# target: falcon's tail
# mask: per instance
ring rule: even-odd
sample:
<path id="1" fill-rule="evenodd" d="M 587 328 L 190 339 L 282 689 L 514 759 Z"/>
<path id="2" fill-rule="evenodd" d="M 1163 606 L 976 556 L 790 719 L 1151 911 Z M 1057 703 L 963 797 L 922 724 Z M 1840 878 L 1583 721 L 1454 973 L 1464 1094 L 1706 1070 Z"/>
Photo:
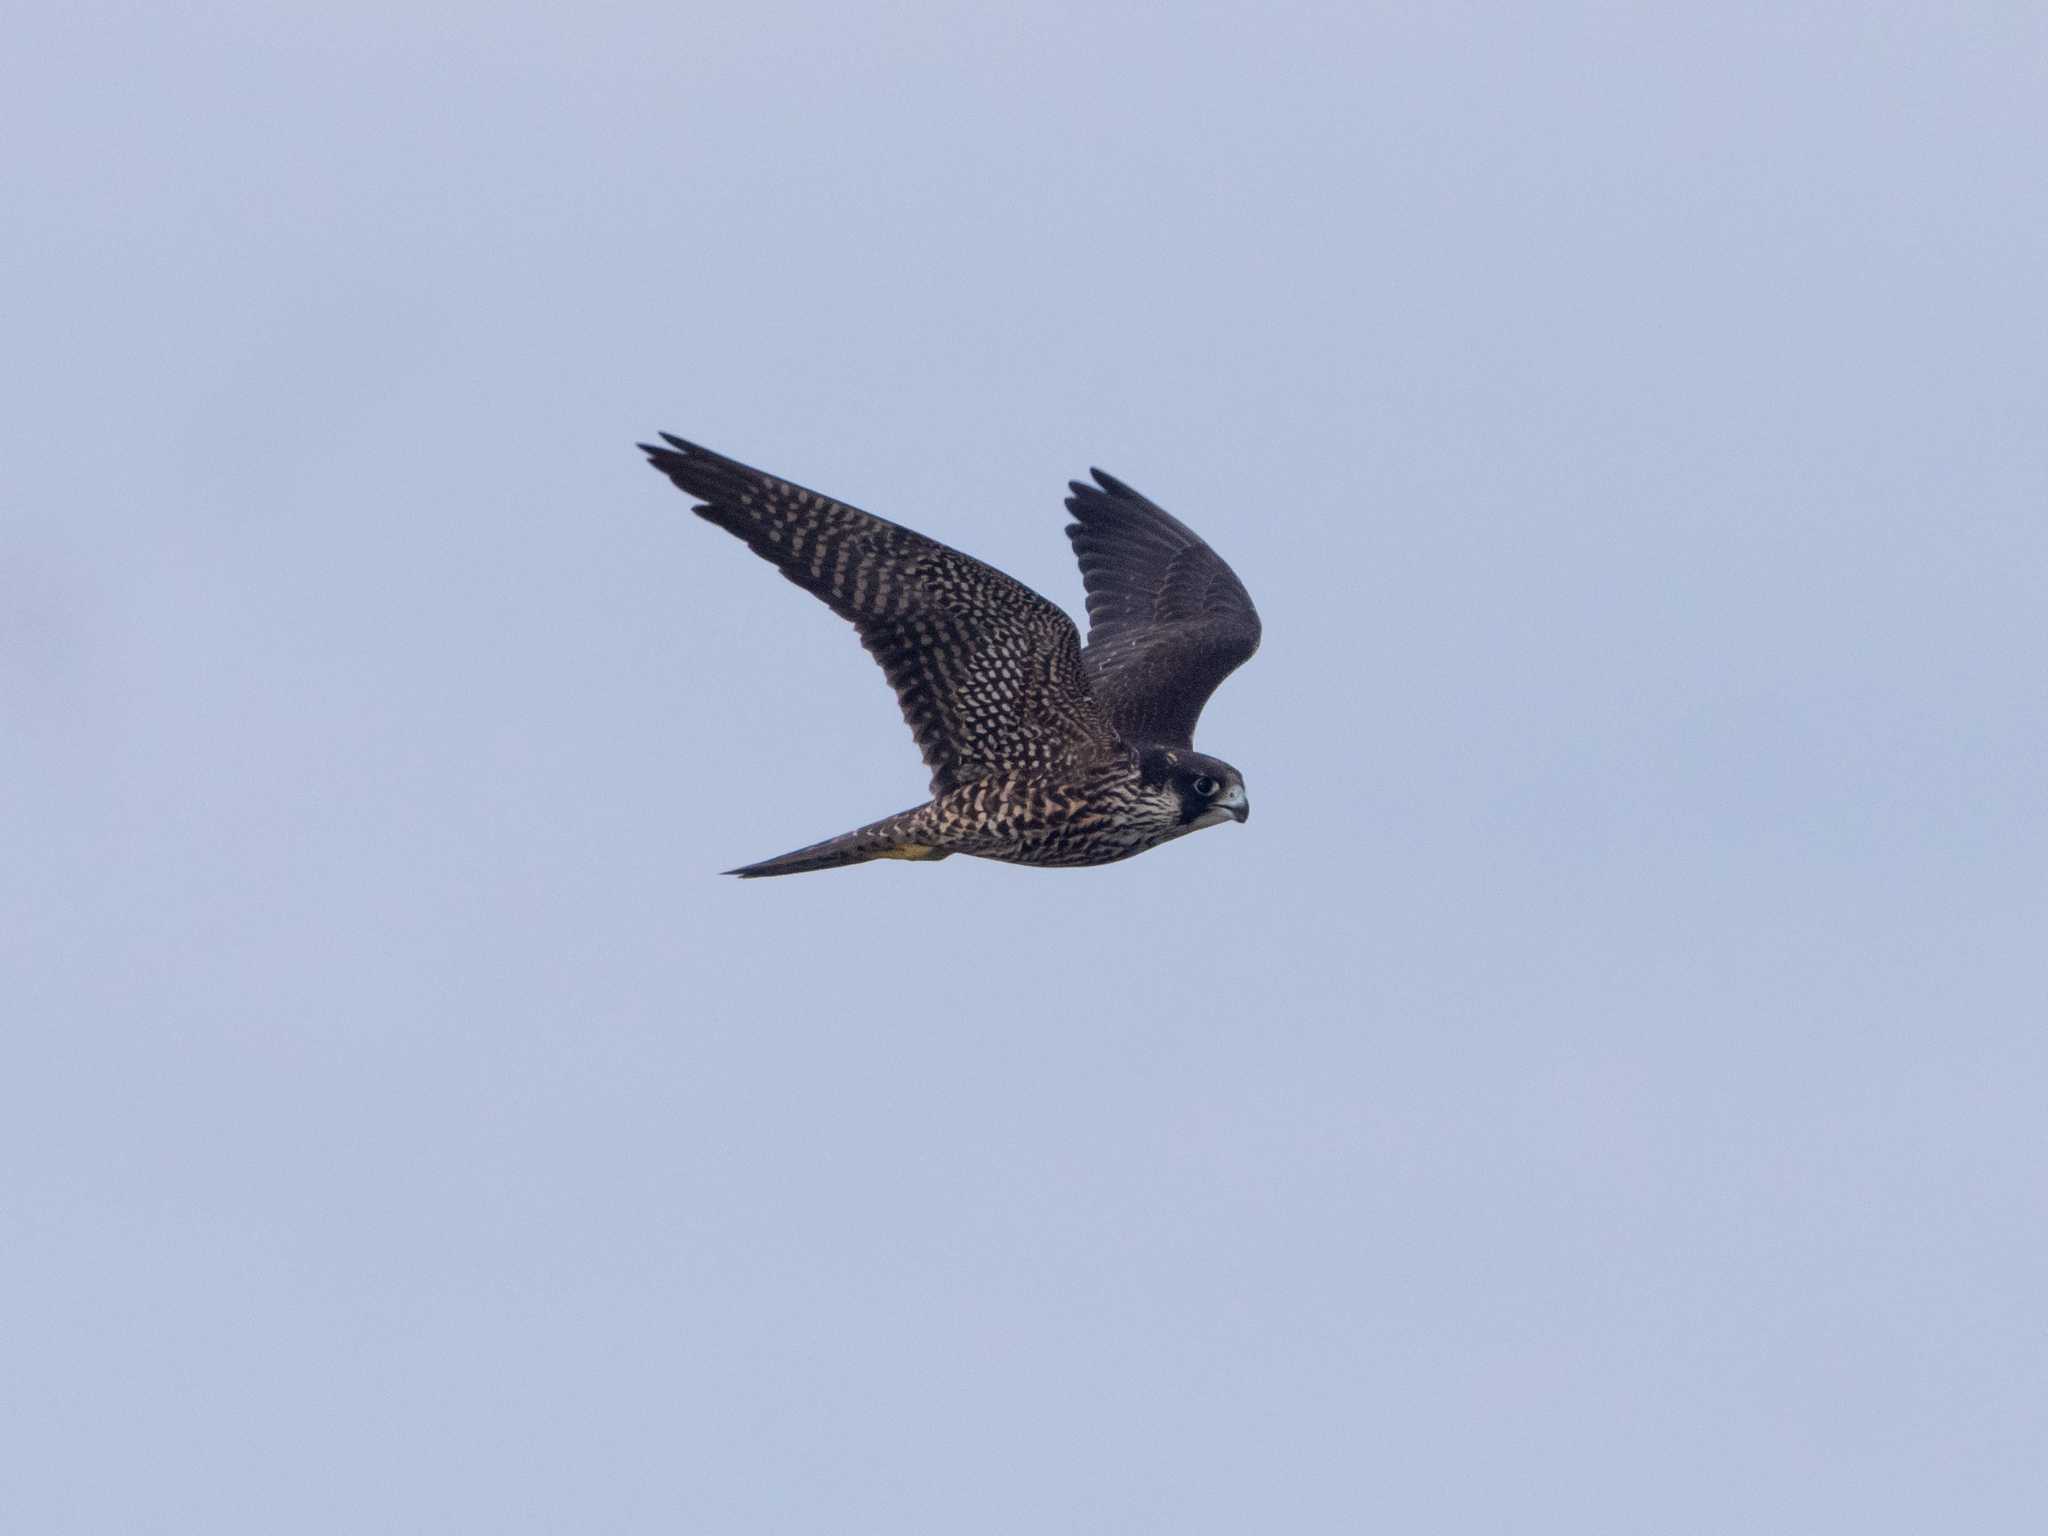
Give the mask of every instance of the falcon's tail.
<path id="1" fill-rule="evenodd" d="M 800 873 L 839 867 L 887 858 L 921 861 L 937 860 L 950 856 L 950 851 L 916 841 L 916 828 L 910 823 L 915 812 L 883 820 L 813 845 L 726 872 L 744 879 Z"/>

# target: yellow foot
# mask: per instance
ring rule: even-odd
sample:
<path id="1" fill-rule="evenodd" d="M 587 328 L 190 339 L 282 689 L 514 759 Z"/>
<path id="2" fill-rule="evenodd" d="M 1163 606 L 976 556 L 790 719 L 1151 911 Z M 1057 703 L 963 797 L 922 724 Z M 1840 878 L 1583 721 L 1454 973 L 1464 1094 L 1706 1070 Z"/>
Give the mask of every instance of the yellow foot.
<path id="1" fill-rule="evenodd" d="M 948 851 L 918 844 L 903 844 L 881 853 L 877 857 L 918 861 L 942 859 L 950 855 Z"/>

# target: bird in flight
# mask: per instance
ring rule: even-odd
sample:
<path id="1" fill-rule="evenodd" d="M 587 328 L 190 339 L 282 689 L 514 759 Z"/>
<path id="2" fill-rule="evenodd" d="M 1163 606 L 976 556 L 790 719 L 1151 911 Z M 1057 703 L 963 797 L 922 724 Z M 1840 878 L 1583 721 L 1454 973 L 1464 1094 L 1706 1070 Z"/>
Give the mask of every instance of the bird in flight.
<path id="1" fill-rule="evenodd" d="M 663 433 L 664 446 L 639 445 L 651 464 L 696 501 L 695 513 L 733 534 L 856 627 L 863 645 L 883 668 L 932 775 L 930 801 L 847 833 L 728 873 L 747 878 L 799 873 L 884 859 L 937 860 L 958 853 L 1025 865 L 1082 867 L 1120 860 L 1196 830 L 1249 816 L 1242 775 L 1228 763 L 1192 750 L 1193 727 L 1208 697 L 1259 645 L 1261 624 L 1243 584 L 1209 546 L 1169 513 L 1099 469 L 1092 484 L 1072 482 L 1067 531 L 1084 574 L 1090 630 L 1086 648 L 1065 611 L 1011 577 L 928 537 Z"/>

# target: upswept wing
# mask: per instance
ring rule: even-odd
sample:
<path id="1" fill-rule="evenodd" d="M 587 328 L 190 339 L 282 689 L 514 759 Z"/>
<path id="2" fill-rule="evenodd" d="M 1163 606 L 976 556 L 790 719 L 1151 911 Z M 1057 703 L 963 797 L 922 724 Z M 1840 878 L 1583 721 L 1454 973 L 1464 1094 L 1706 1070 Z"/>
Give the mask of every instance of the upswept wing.
<path id="1" fill-rule="evenodd" d="M 1243 584 L 1211 548 L 1176 518 L 1103 471 L 1094 469 L 1095 486 L 1072 481 L 1066 505 L 1076 520 L 1067 530 L 1084 577 L 1090 626 L 1084 660 L 1094 690 L 1118 732 L 1134 742 L 1190 748 L 1199 712 L 1221 682 L 1256 651 L 1261 624 Z"/>
<path id="2" fill-rule="evenodd" d="M 752 550 L 851 622 L 888 677 L 931 774 L 934 796 L 996 771 L 1067 766 L 1114 749 L 1114 731 L 1089 687 L 1076 628 L 1064 612 L 1013 578 L 934 540 L 664 433 L 665 447 L 641 444 L 651 463 L 697 501 L 696 513 L 744 540 Z"/>

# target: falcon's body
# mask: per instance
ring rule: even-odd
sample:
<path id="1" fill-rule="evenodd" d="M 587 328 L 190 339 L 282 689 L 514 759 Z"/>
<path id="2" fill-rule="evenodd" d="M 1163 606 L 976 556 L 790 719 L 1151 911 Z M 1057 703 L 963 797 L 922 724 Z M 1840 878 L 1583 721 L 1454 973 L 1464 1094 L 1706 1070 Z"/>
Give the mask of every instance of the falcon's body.
<path id="1" fill-rule="evenodd" d="M 652 464 L 699 501 L 696 512 L 732 533 L 858 627 L 862 642 L 884 668 L 933 775 L 930 802 L 836 838 L 733 872 L 745 876 L 794 873 L 886 858 L 929 860 L 960 853 L 1017 863 L 1066 867 L 1113 862 L 1203 827 L 1249 816 L 1242 781 L 1234 767 L 1191 750 L 1195 718 L 1214 687 L 1258 646 L 1259 622 L 1243 587 L 1211 549 L 1171 516 L 1098 470 L 1098 485 L 1072 484 L 1070 529 L 1087 588 L 1091 628 L 1087 650 L 1064 612 L 1010 577 L 933 540 L 664 434 L 667 448 L 642 445 Z"/>

